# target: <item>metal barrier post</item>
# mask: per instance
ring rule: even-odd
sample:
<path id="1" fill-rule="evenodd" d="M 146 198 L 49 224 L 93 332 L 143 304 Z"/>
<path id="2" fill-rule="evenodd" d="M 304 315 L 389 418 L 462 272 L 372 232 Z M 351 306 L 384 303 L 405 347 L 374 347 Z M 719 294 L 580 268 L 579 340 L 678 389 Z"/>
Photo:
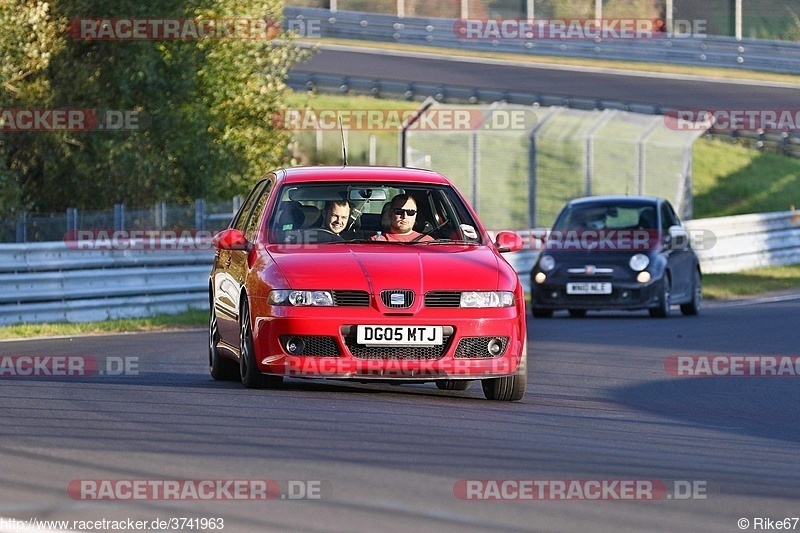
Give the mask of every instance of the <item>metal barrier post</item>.
<path id="1" fill-rule="evenodd" d="M 124 231 L 125 227 L 124 221 L 125 215 L 125 208 L 124 204 L 114 204 L 114 231 Z"/>
<path id="2" fill-rule="evenodd" d="M 195 230 L 205 230 L 205 199 L 195 199 Z"/>
<path id="3" fill-rule="evenodd" d="M 27 242 L 27 212 L 23 210 L 20 214 L 16 223 L 16 243 L 23 243 Z"/>

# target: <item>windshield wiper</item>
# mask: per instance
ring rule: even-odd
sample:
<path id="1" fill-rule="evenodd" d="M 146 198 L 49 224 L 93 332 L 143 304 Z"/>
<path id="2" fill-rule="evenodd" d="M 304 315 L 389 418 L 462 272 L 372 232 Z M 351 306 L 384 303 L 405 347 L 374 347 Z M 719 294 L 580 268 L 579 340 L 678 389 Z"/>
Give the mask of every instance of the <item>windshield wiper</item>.
<path id="1" fill-rule="evenodd" d="M 444 244 L 450 245 L 455 244 L 461 245 L 478 246 L 481 244 L 477 242 L 455 239 L 437 239 L 432 241 L 419 241 L 413 244 L 423 244 L 427 245 Z"/>

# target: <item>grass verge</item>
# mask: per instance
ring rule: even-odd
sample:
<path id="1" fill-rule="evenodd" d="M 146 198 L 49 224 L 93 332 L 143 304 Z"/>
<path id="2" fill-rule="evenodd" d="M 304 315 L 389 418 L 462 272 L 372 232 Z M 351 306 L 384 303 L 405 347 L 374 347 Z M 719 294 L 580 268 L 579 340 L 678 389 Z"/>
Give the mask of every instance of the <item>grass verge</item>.
<path id="1" fill-rule="evenodd" d="M 106 333 L 139 332 L 197 328 L 206 326 L 208 321 L 208 311 L 202 310 L 190 310 L 182 313 L 170 315 L 160 315 L 143 318 L 118 319 L 102 321 L 75 323 L 58 323 L 20 324 L 0 327 L 0 340 L 20 338 L 55 336 L 84 335 Z"/>
<path id="2" fill-rule="evenodd" d="M 709 299 L 732 298 L 757 295 L 765 292 L 786 290 L 800 287 L 800 265 L 768 267 L 727 274 L 704 274 L 703 279 L 703 289 L 704 297 Z"/>

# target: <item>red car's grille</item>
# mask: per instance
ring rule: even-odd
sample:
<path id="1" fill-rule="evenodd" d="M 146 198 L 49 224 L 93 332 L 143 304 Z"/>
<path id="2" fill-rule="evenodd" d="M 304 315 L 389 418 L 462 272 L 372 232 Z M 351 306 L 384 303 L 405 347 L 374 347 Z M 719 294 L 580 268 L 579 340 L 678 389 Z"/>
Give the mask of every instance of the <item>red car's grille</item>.
<path id="1" fill-rule="evenodd" d="M 460 307 L 461 296 L 461 292 L 455 291 L 440 292 L 426 292 L 424 301 L 426 307 L 435 308 L 456 308 Z"/>
<path id="2" fill-rule="evenodd" d="M 348 307 L 369 307 L 370 303 L 370 296 L 368 292 L 364 291 L 346 291 L 341 290 L 337 291 L 332 291 L 335 306 Z"/>
<path id="3" fill-rule="evenodd" d="M 444 336 L 442 345 L 436 346 L 415 346 L 411 347 L 397 346 L 386 347 L 376 346 L 366 346 L 357 344 L 356 337 L 349 336 L 345 338 L 345 344 L 354 358 L 367 359 L 404 360 L 427 360 L 438 359 L 444 356 L 450 343 L 450 336 Z"/>
<path id="4" fill-rule="evenodd" d="M 381 291 L 381 299 L 385 306 L 391 308 L 408 308 L 413 304 L 415 297 L 414 292 L 410 290 L 396 289 L 394 290 L 385 290 Z"/>
<path id="5" fill-rule="evenodd" d="M 505 352 L 509 342 L 509 337 L 465 337 L 460 340 L 454 354 L 455 358 L 489 358 L 502 356 Z M 487 344 L 494 339 L 497 339 L 501 345 L 500 353 L 494 354 L 489 353 Z"/>

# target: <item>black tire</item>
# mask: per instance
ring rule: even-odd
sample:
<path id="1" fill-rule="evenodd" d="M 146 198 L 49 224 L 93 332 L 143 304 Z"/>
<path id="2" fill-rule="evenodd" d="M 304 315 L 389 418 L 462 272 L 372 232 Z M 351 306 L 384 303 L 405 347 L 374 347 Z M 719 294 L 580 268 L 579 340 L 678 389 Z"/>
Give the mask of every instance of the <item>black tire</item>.
<path id="1" fill-rule="evenodd" d="M 532 308 L 531 312 L 534 318 L 548 318 L 552 317 L 554 311 L 550 309 Z"/>
<path id="2" fill-rule="evenodd" d="M 466 391 L 471 385 L 471 380 L 436 380 L 436 385 L 439 389 L 444 390 Z"/>
<path id="3" fill-rule="evenodd" d="M 570 316 L 576 318 L 582 318 L 586 316 L 587 314 L 587 310 L 583 309 L 569 309 L 568 311 Z"/>
<path id="4" fill-rule="evenodd" d="M 252 336 L 252 327 L 250 321 L 249 306 L 246 300 L 243 300 L 240 316 L 240 351 L 239 366 L 242 385 L 246 388 L 255 388 L 274 387 L 278 385 L 282 382 L 282 376 L 265 376 L 258 369 L 256 362 Z"/>
<path id="5" fill-rule="evenodd" d="M 683 315 L 694 316 L 699 314 L 702 303 L 702 279 L 699 272 L 695 270 L 692 291 L 692 300 L 688 303 L 680 305 L 680 309 Z"/>
<path id="6" fill-rule="evenodd" d="M 523 357 L 514 375 L 504 377 L 485 379 L 481 381 L 482 386 L 485 397 L 489 400 L 502 401 L 518 401 L 524 396 L 527 383 L 527 341 L 523 345 Z"/>
<path id="7" fill-rule="evenodd" d="M 670 280 L 666 274 L 662 282 L 661 293 L 658 304 L 648 310 L 651 317 L 658 318 L 665 318 L 669 316 L 670 310 Z"/>
<path id="8" fill-rule="evenodd" d="M 215 309 L 212 301 L 210 309 L 209 320 L 209 367 L 210 373 L 213 379 L 223 381 L 231 381 L 239 379 L 239 367 L 234 360 L 224 357 L 219 354 L 218 345 L 220 339 Z"/>

